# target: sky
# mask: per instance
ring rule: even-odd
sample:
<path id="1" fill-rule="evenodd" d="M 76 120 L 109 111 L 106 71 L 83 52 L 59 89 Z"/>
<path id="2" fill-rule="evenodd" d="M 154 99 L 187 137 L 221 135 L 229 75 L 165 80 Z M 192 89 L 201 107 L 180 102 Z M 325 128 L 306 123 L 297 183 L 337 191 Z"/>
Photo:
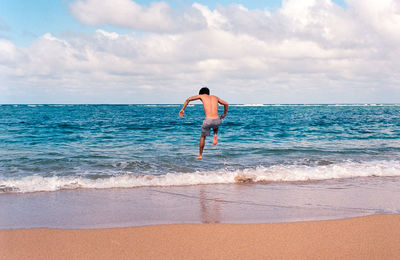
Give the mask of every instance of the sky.
<path id="1" fill-rule="evenodd" d="M 70 103 L 134 104 L 139 103 L 183 103 L 186 98 L 197 94 L 200 87 L 207 86 L 215 94 L 231 103 L 260 104 L 347 103 L 400 103 L 400 2 L 396 0 L 324 0 L 210 1 L 174 0 L 162 1 L 98 0 L 0 0 L 0 104 L 39 103 L 43 104 Z"/>

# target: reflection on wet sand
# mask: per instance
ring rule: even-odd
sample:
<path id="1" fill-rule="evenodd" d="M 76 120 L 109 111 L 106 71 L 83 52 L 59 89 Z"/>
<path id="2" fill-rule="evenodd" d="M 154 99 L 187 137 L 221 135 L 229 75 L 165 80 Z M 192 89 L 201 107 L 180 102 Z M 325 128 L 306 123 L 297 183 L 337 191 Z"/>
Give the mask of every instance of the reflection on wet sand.
<path id="1" fill-rule="evenodd" d="M 200 205 L 201 219 L 202 223 L 211 224 L 220 223 L 221 219 L 221 201 L 215 198 L 208 197 L 206 197 L 210 195 L 205 191 L 204 185 L 202 188 L 201 186 L 199 191 L 200 195 Z"/>

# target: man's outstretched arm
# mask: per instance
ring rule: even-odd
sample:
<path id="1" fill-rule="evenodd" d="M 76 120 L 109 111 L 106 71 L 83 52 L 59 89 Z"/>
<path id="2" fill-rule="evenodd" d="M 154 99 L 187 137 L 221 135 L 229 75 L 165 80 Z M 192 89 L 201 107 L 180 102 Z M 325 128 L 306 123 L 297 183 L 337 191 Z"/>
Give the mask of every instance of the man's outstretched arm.
<path id="1" fill-rule="evenodd" d="M 185 108 L 186 108 L 190 101 L 192 101 L 200 99 L 200 95 L 196 95 L 198 96 L 194 96 L 187 98 L 182 108 L 179 113 L 179 116 L 182 117 L 183 117 Z"/>
<path id="2" fill-rule="evenodd" d="M 228 111 L 229 104 L 225 101 L 219 98 L 218 99 L 218 103 L 224 105 L 224 112 L 221 116 L 220 118 L 222 119 L 225 118 L 226 115 Z"/>

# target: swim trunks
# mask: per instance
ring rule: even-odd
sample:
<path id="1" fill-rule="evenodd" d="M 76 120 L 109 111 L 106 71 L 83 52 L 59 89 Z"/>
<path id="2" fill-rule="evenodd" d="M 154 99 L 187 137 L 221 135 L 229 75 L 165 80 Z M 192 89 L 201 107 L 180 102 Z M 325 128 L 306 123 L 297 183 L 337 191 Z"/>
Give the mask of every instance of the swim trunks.
<path id="1" fill-rule="evenodd" d="M 203 123 L 201 129 L 201 136 L 210 136 L 210 130 L 212 127 L 213 131 L 217 131 L 219 126 L 221 123 L 221 119 L 219 118 L 212 119 L 210 118 L 205 118 L 203 121 Z"/>

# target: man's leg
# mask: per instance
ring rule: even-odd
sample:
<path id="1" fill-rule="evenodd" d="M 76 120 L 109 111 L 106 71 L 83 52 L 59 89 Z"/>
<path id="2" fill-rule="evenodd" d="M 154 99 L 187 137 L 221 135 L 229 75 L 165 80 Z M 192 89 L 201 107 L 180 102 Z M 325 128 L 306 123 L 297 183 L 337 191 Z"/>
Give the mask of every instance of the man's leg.
<path id="1" fill-rule="evenodd" d="M 200 140 L 199 149 L 199 156 L 195 159 L 202 159 L 202 155 L 205 143 L 205 140 L 206 136 L 201 136 Z"/>
<path id="2" fill-rule="evenodd" d="M 214 128 L 214 133 L 213 144 L 214 146 L 217 145 L 217 138 L 218 128 L 216 128 L 215 130 Z"/>

